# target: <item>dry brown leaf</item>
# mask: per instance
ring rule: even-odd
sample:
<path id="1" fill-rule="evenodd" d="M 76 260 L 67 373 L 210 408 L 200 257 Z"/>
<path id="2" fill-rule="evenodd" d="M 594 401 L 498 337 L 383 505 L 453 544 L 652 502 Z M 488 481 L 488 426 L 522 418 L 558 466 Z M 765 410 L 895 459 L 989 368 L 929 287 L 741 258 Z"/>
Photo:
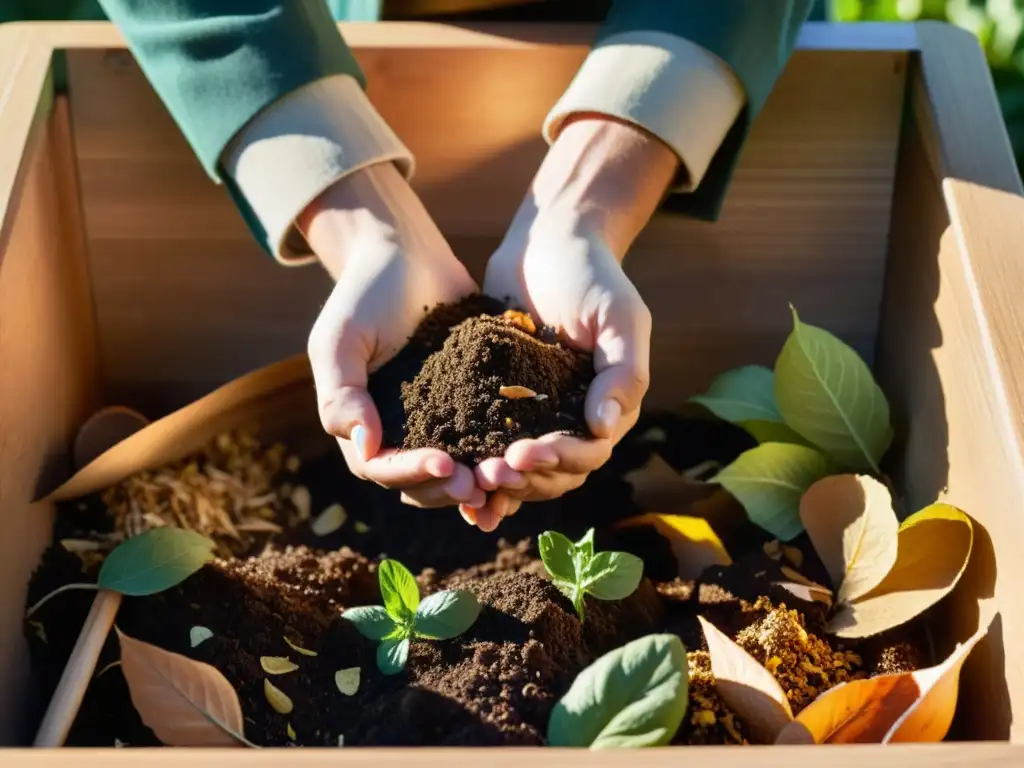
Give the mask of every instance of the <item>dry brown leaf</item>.
<path id="1" fill-rule="evenodd" d="M 264 678 L 264 690 L 265 696 L 268 702 L 274 710 L 283 715 L 289 714 L 293 708 L 293 702 L 284 692 L 271 683 L 269 679 Z"/>
<path id="2" fill-rule="evenodd" d="M 773 675 L 731 639 L 702 617 L 698 617 L 708 645 L 712 671 L 717 691 L 723 700 L 748 727 L 755 739 L 763 743 L 771 744 L 794 718 L 786 695 Z"/>
<path id="3" fill-rule="evenodd" d="M 906 519 L 899 529 L 897 542 L 898 548 L 896 563 L 880 584 L 853 603 L 842 605 L 830 622 L 829 631 L 840 637 L 857 638 L 872 636 L 906 623 L 937 602 L 954 588 L 966 567 L 973 546 L 973 527 L 969 517 L 961 510 L 946 504 L 933 504 Z"/>
<path id="4" fill-rule="evenodd" d="M 243 718 L 237 694 L 230 684 L 216 668 L 129 637 L 115 628 L 121 647 L 122 671 L 127 682 L 133 704 L 143 721 L 163 743 L 169 746 L 196 747 L 236 747 L 245 744 Z"/>
<path id="5" fill-rule="evenodd" d="M 337 670 L 335 674 L 335 680 L 336 686 L 341 693 L 347 696 L 353 696 L 358 690 L 360 685 L 361 675 L 361 669 L 357 667 Z"/>
<path id="6" fill-rule="evenodd" d="M 639 508 L 659 513 L 680 513 L 688 511 L 694 502 L 711 497 L 717 490 L 719 486 L 690 479 L 677 472 L 658 454 L 654 454 L 643 466 L 624 475 L 624 479 L 632 486 L 632 498 Z"/>
<path id="7" fill-rule="evenodd" d="M 776 744 L 818 744 L 916 742 L 938 742 L 945 738 L 956 708 L 961 667 L 971 651 L 987 632 L 986 625 L 937 666 L 906 673 L 887 675 L 856 681 L 830 689 L 801 712 L 794 721 L 779 734 Z"/>
<path id="8" fill-rule="evenodd" d="M 668 514 L 648 513 L 623 520 L 616 525 L 617 529 L 646 525 L 650 525 L 669 542 L 677 561 L 678 576 L 684 580 L 696 579 L 705 568 L 712 565 L 729 565 L 732 561 L 724 546 L 707 521 L 702 518 Z"/>
<path id="9" fill-rule="evenodd" d="M 299 646 L 291 641 L 286 635 L 284 638 L 285 643 L 296 652 L 306 656 L 313 657 L 319 655 L 316 651 L 309 650 Z"/>
<path id="10" fill-rule="evenodd" d="M 289 659 L 284 657 L 280 657 L 260 656 L 260 663 L 263 670 L 269 674 L 275 675 L 286 674 L 299 669 L 297 665 Z"/>
<path id="11" fill-rule="evenodd" d="M 891 496 L 885 485 L 866 475 L 845 474 L 827 477 L 815 482 L 803 495 L 800 505 L 800 518 L 837 591 L 837 601 L 841 603 L 853 601 L 868 593 L 882 581 L 896 562 L 897 550 L 898 520 L 893 509 Z"/>
<path id="12" fill-rule="evenodd" d="M 310 522 L 310 528 L 314 535 L 321 536 L 326 536 L 336 531 L 343 526 L 347 519 L 347 514 L 343 506 L 338 502 L 327 507 L 315 518 Z"/>
<path id="13" fill-rule="evenodd" d="M 807 602 L 819 602 L 831 607 L 833 600 L 833 595 L 831 591 L 820 585 L 816 585 L 812 583 L 807 584 L 791 582 L 774 582 L 774 585 L 780 587 L 798 598 Z"/>

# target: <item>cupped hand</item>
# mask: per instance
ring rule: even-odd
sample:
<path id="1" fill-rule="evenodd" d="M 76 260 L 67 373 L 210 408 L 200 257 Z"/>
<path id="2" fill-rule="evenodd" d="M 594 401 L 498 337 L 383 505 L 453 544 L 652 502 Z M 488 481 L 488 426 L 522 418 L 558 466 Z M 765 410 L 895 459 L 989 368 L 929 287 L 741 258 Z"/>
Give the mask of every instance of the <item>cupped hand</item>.
<path id="1" fill-rule="evenodd" d="M 567 344 L 593 353 L 595 374 L 585 401 L 585 417 L 593 438 L 583 439 L 556 433 L 515 442 L 502 457 L 484 460 L 475 471 L 478 486 L 491 493 L 483 508 L 464 503 L 459 509 L 483 530 L 493 530 L 503 518 L 515 513 L 522 502 L 554 499 L 579 486 L 610 458 L 614 446 L 637 421 L 649 381 L 651 315 L 639 293 L 623 270 L 620 261 L 655 209 L 680 164 L 671 150 L 657 139 L 632 126 L 602 117 L 584 117 L 564 128 L 545 159 L 501 246 L 489 261 L 483 291 L 530 313 L 539 323 L 556 328 Z"/>
<path id="2" fill-rule="evenodd" d="M 355 173 L 328 190 L 304 212 L 298 223 L 311 247 L 337 282 L 309 335 L 308 349 L 322 425 L 327 432 L 336 436 L 350 471 L 359 477 L 402 492 L 402 501 L 417 507 L 441 507 L 463 503 L 474 507 L 484 504 L 485 497 L 470 468 L 456 463 L 447 453 L 432 448 L 403 451 L 382 448 L 382 428 L 379 413 L 367 389 L 369 374 L 391 359 L 407 342 L 426 313 L 437 304 L 453 302 L 477 290 L 477 286 L 452 251 L 410 187 L 394 166 L 387 162 Z"/>

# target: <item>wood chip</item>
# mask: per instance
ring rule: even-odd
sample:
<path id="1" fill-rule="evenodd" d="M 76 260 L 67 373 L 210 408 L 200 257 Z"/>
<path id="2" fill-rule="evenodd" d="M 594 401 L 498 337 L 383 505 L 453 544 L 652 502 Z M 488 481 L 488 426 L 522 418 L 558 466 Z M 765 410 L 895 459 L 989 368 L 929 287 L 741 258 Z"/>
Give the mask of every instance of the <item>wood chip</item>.
<path id="1" fill-rule="evenodd" d="M 316 657 L 319 653 L 299 646 L 291 641 L 286 635 L 283 639 L 287 645 L 299 654 L 311 657 Z"/>
<path id="2" fill-rule="evenodd" d="M 269 681 L 271 680 L 264 678 L 264 691 L 266 699 L 273 709 L 280 714 L 285 715 L 289 714 L 293 709 L 293 702 L 286 694 Z"/>
<path id="3" fill-rule="evenodd" d="M 260 662 L 261 666 L 266 673 L 274 675 L 286 674 L 298 669 L 298 666 L 288 658 L 282 657 L 260 656 Z"/>
<path id="4" fill-rule="evenodd" d="M 501 386 L 499 389 L 499 395 L 508 399 L 517 399 L 536 398 L 538 393 L 531 389 L 523 386 L 514 385 L 510 386 Z"/>

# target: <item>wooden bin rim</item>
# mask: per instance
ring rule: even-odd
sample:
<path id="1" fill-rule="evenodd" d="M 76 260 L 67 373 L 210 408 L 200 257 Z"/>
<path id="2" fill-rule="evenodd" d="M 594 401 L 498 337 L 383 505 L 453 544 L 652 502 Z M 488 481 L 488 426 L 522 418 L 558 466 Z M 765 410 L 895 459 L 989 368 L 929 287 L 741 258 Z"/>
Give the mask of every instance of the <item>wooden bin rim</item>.
<path id="1" fill-rule="evenodd" d="M 1024 319 L 1018 316 L 1017 286 L 1024 286 L 1024 260 L 1009 258 L 1024 239 L 1024 201 L 1019 173 L 1004 162 L 1010 151 L 991 80 L 976 40 L 967 32 L 941 22 L 837 24 L 811 22 L 802 29 L 797 48 L 807 51 L 909 51 L 917 54 L 931 118 L 929 156 L 943 183 L 943 192 L 963 258 L 972 276 L 973 307 L 985 329 L 989 371 L 998 391 L 1006 443 L 1016 448 L 1018 479 L 1024 485 L 1024 442 L 1017 414 L 1024 413 L 1024 393 L 1014 384 L 1012 363 L 1024 364 L 1017 351 L 1024 349 Z M 27 147 L 40 138 L 51 104 L 50 67 L 53 51 L 82 48 L 125 49 L 124 39 L 110 22 L 21 22 L 0 25 L 0 222 L 0 254 L 7 241 L 26 169 Z M 340 25 L 352 47 L 528 49 L 547 45 L 586 47 L 595 29 L 589 25 L 492 24 L 462 25 L 397 22 Z M 942 764 L 989 768 L 1024 765 L 1024 746 L 1000 743 L 963 742 L 936 745 L 834 746 L 817 758 L 840 768 L 859 768 L 868 760 L 882 766 L 913 768 Z M 379 767 L 415 762 L 457 768 L 485 762 L 497 766 L 518 766 L 524 756 L 518 749 L 310 749 L 294 755 L 304 765 L 372 764 Z M 278 765 L 280 752 L 261 750 L 189 750 L 157 749 L 146 752 L 147 766 L 182 766 L 184 761 L 218 766 Z M 74 755 L 42 749 L 2 750 L 4 765 L 13 767 L 63 764 L 69 760 L 84 766 L 134 765 L 140 757 L 136 751 L 111 749 L 77 750 Z M 797 747 L 749 747 L 745 749 L 715 749 L 715 760 L 729 766 L 789 767 L 809 757 Z M 639 759 L 634 752 L 544 750 L 544 761 L 565 766 L 627 766 Z M 664 749 L 642 753 L 644 763 L 666 766 L 700 758 L 704 753 Z M 992 313 L 1002 313 L 998 323 L 992 322 Z"/>

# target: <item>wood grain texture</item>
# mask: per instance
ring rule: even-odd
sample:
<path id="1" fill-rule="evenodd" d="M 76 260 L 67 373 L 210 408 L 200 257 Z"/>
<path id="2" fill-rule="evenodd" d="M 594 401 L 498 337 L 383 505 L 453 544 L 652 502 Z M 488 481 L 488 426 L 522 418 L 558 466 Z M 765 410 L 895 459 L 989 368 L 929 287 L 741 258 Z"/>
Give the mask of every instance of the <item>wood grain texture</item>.
<path id="1" fill-rule="evenodd" d="M 722 219 L 713 225 L 660 214 L 633 246 L 625 265 L 654 314 L 651 407 L 677 407 L 726 367 L 749 362 L 771 363 L 790 325 L 787 303 L 793 301 L 807 320 L 831 328 L 870 358 L 876 334 L 907 54 L 884 51 L 822 53 L 798 51 L 767 105 L 741 161 Z M 198 394 L 181 377 L 183 371 L 203 371 L 193 382 L 205 391 L 247 371 L 304 348 L 306 334 L 330 284 L 317 268 L 283 272 L 257 249 L 223 190 L 209 181 L 128 52 L 88 50 L 69 54 L 69 81 L 105 368 L 114 395 L 154 417 Z M 356 43 L 356 52 L 368 76 L 372 101 L 417 156 L 416 188 L 461 257 L 479 278 L 491 247 L 499 241 L 546 149 L 538 128 L 587 52 L 583 46 L 538 44 L 531 48 L 473 47 L 404 49 Z"/>
<path id="2" fill-rule="evenodd" d="M 30 129 L 24 136 L 20 167 L 15 168 L 10 207 L 1 210 L 6 222 L 0 244 L 0 520 L 3 531 L 0 547 L 0 641 L 0 743 L 12 743 L 27 711 L 24 697 L 27 675 L 22 619 L 28 579 L 50 537 L 52 504 L 33 502 L 43 487 L 67 476 L 70 445 L 77 427 L 98 401 L 98 377 L 81 219 L 78 210 L 66 103 L 59 99 L 53 110 L 32 82 L 28 88 L 13 87 L 0 76 L 0 87 L 21 103 L 8 101 L 0 113 L 0 125 L 9 123 L 7 109 L 35 109 L 42 113 L 20 123 Z M 0 157 L 0 167 L 11 170 L 9 159 Z M 38 74 L 29 63 L 20 72 Z"/>

